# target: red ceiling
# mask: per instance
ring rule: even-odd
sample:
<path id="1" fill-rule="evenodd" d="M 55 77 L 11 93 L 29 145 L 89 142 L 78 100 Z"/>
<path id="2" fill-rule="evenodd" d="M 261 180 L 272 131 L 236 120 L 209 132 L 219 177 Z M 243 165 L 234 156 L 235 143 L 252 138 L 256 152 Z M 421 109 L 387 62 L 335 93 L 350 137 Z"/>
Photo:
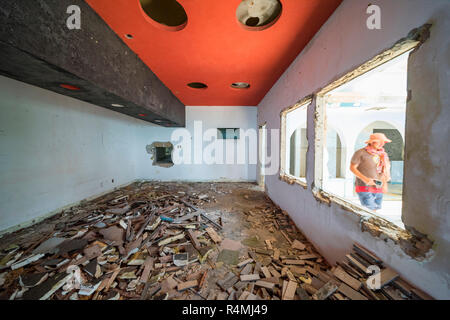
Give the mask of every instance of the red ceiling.
<path id="1" fill-rule="evenodd" d="M 188 19 L 186 27 L 179 31 L 166 31 L 144 14 L 138 0 L 87 0 L 87 2 L 180 100 L 186 105 L 233 106 L 256 106 L 343 0 L 281 0 L 283 8 L 281 15 L 275 24 L 262 31 L 249 31 L 243 28 L 236 18 L 236 9 L 242 0 L 178 0 L 187 13 Z M 229 86 L 235 82 L 248 82 L 252 86 L 248 89 L 234 89 Z M 202 82 L 208 85 L 208 89 L 194 89 L 186 86 L 191 82 Z M 125 34 L 131 34 L 134 39 L 126 39 Z"/>

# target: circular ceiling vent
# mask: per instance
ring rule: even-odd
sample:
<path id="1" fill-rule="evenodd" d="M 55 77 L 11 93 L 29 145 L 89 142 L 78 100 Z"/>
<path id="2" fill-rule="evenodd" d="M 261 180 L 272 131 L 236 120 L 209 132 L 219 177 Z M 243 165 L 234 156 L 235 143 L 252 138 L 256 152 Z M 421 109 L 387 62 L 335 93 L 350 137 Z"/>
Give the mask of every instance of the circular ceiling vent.
<path id="1" fill-rule="evenodd" d="M 245 29 L 250 30 L 254 30 L 258 31 L 263 30 L 273 25 L 277 20 L 281 14 L 282 8 L 282 3 L 278 0 L 243 0 L 238 7 L 236 13 L 237 18 L 240 23 Z"/>
<path id="2" fill-rule="evenodd" d="M 245 82 L 234 82 L 236 83 L 232 83 L 231 86 L 232 88 L 241 89 L 246 89 L 250 88 L 250 84 Z"/>
<path id="3" fill-rule="evenodd" d="M 193 82 L 186 85 L 188 86 L 195 89 L 206 89 L 208 86 L 206 84 L 199 82 Z"/>
<path id="4" fill-rule="evenodd" d="M 146 17 L 150 18 L 149 20 L 157 23 L 153 25 L 156 25 L 166 30 L 171 31 L 177 31 L 182 29 L 186 26 L 188 18 L 186 12 L 181 4 L 175 0 L 139 0 L 142 9 Z"/>

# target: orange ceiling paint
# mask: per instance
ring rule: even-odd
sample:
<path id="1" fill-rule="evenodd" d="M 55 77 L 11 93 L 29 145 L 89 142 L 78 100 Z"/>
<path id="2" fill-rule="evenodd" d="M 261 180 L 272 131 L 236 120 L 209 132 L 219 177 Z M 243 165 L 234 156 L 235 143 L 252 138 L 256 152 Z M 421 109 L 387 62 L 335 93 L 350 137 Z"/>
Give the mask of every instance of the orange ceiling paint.
<path id="1" fill-rule="evenodd" d="M 188 18 L 186 25 L 176 31 L 160 25 L 145 14 L 138 0 L 87 0 L 88 4 L 96 11 L 111 28 L 142 60 L 159 78 L 185 105 L 234 106 L 256 106 L 343 0 L 282 0 L 282 13 L 273 25 L 261 31 L 250 31 L 243 27 L 236 17 L 236 9 L 242 0 L 177 0 L 183 6 Z M 237 82 L 244 82 L 250 84 L 249 89 L 237 89 L 230 86 Z M 187 83 L 199 82 L 208 85 L 205 89 L 190 88 Z"/>

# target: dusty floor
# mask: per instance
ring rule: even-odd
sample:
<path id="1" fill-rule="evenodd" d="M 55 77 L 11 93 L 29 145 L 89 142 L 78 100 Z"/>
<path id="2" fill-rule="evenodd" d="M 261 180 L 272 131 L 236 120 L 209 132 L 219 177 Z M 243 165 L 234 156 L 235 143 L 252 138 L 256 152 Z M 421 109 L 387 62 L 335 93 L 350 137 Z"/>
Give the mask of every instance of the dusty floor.
<path id="1" fill-rule="evenodd" d="M 227 285 L 219 286 L 220 280 L 229 280 L 233 273 L 239 277 L 244 267 L 237 268 L 236 264 L 252 257 L 256 260 L 246 268 L 244 273 L 254 274 L 261 273 L 261 267 L 270 267 L 272 275 L 285 277 L 287 269 L 278 264 L 279 259 L 293 259 L 300 254 L 313 254 L 305 263 L 310 269 L 325 270 L 330 267 L 306 240 L 287 216 L 269 200 L 257 185 L 248 183 L 168 183 L 146 182 L 131 185 L 89 202 L 84 203 L 33 226 L 2 237 L 0 244 L 0 299 L 39 299 L 48 289 L 50 279 L 65 273 L 71 264 L 80 265 L 82 282 L 88 293 L 81 294 L 78 289 L 61 288 L 47 298 L 54 299 L 237 299 L 283 298 L 281 287 L 270 288 L 270 294 L 263 288 L 255 287 L 255 282 L 239 281 L 226 290 Z M 179 202 L 179 198 L 189 201 L 199 208 L 205 210 L 209 218 L 223 226 L 215 229 L 221 239 L 216 244 L 205 229 L 214 225 L 204 218 L 199 222 L 193 219 L 180 226 L 167 222 L 161 222 L 162 229 L 152 239 L 164 239 L 192 223 L 191 227 L 201 244 L 201 250 L 194 250 L 188 236 L 159 248 L 154 241 L 138 243 L 138 254 L 145 252 L 144 260 L 130 266 L 133 241 L 114 243 L 100 235 L 101 229 L 119 226 L 119 219 L 137 221 L 131 228 L 131 232 L 137 232 L 141 225 L 143 217 L 132 218 L 140 213 L 135 207 L 153 204 L 168 218 L 182 217 L 188 214 L 190 209 Z M 31 255 L 37 247 L 54 236 L 72 241 L 88 239 L 84 247 L 68 252 L 45 256 L 22 267 L 18 266 L 13 270 L 8 269 Z M 97 254 L 97 265 L 92 266 L 92 260 L 79 261 L 83 254 L 87 257 L 86 248 L 96 244 L 102 245 L 102 251 L 118 256 L 120 260 Z M 129 195 L 125 203 L 132 206 L 127 214 L 121 212 L 119 218 L 107 214 L 112 202 L 119 199 L 113 208 L 121 208 L 122 197 Z M 172 254 L 190 252 L 189 265 L 182 267 L 173 266 Z M 191 281 L 197 281 L 198 286 L 182 290 L 176 285 Z M 291 243 L 296 239 L 306 246 L 301 250 L 292 248 Z M 143 240 L 151 234 L 146 227 L 142 235 Z M 32 277 L 44 275 L 39 283 Z M 27 281 L 31 282 L 27 289 L 22 284 Z M 307 281 L 308 275 L 303 268 L 303 273 Z M 130 278 L 121 276 L 131 272 Z M 130 231 L 125 222 L 124 231 Z M 100 287 L 94 288 L 96 283 L 100 283 Z M 299 299 L 294 295 L 289 299 Z M 290 271 L 288 277 L 294 278 Z M 86 271 L 93 267 L 93 272 Z M 54 266 L 58 262 L 63 264 Z M 52 265 L 49 260 L 55 261 Z"/>
<path id="2" fill-rule="evenodd" d="M 410 285 L 372 253 L 358 244 L 353 244 L 353 251 L 334 267 L 330 267 L 298 230 L 286 214 L 272 203 L 258 186 L 248 183 L 173 183 L 143 182 L 134 184 L 62 212 L 34 226 L 3 236 L 0 240 L 0 300 L 35 300 L 39 299 L 72 300 L 163 300 L 181 299 L 192 300 L 312 300 L 385 300 L 432 299 L 428 295 Z M 366 271 L 369 266 L 378 266 L 381 287 L 371 288 L 368 282 L 371 275 Z"/>

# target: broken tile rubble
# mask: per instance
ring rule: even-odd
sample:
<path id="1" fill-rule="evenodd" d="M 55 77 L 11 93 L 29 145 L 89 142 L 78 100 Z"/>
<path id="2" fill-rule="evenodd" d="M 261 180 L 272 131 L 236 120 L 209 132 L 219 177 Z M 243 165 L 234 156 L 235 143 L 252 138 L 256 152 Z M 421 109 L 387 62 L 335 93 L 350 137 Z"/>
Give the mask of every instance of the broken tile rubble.
<path id="1" fill-rule="evenodd" d="M 222 183 L 198 183 L 194 184 L 139 182 L 88 202 L 84 202 L 36 225 L 4 236 L 0 248 L 0 299 L 21 300 L 125 300 L 211 299 L 222 300 L 387 300 L 431 299 L 428 295 L 410 285 L 372 253 L 356 243 L 345 259 L 332 268 L 295 226 L 286 213 L 272 203 L 263 193 L 250 184 Z M 367 272 L 369 266 L 377 266 L 381 271 L 379 275 L 380 288 L 372 290 L 368 284 L 373 274 Z"/>

